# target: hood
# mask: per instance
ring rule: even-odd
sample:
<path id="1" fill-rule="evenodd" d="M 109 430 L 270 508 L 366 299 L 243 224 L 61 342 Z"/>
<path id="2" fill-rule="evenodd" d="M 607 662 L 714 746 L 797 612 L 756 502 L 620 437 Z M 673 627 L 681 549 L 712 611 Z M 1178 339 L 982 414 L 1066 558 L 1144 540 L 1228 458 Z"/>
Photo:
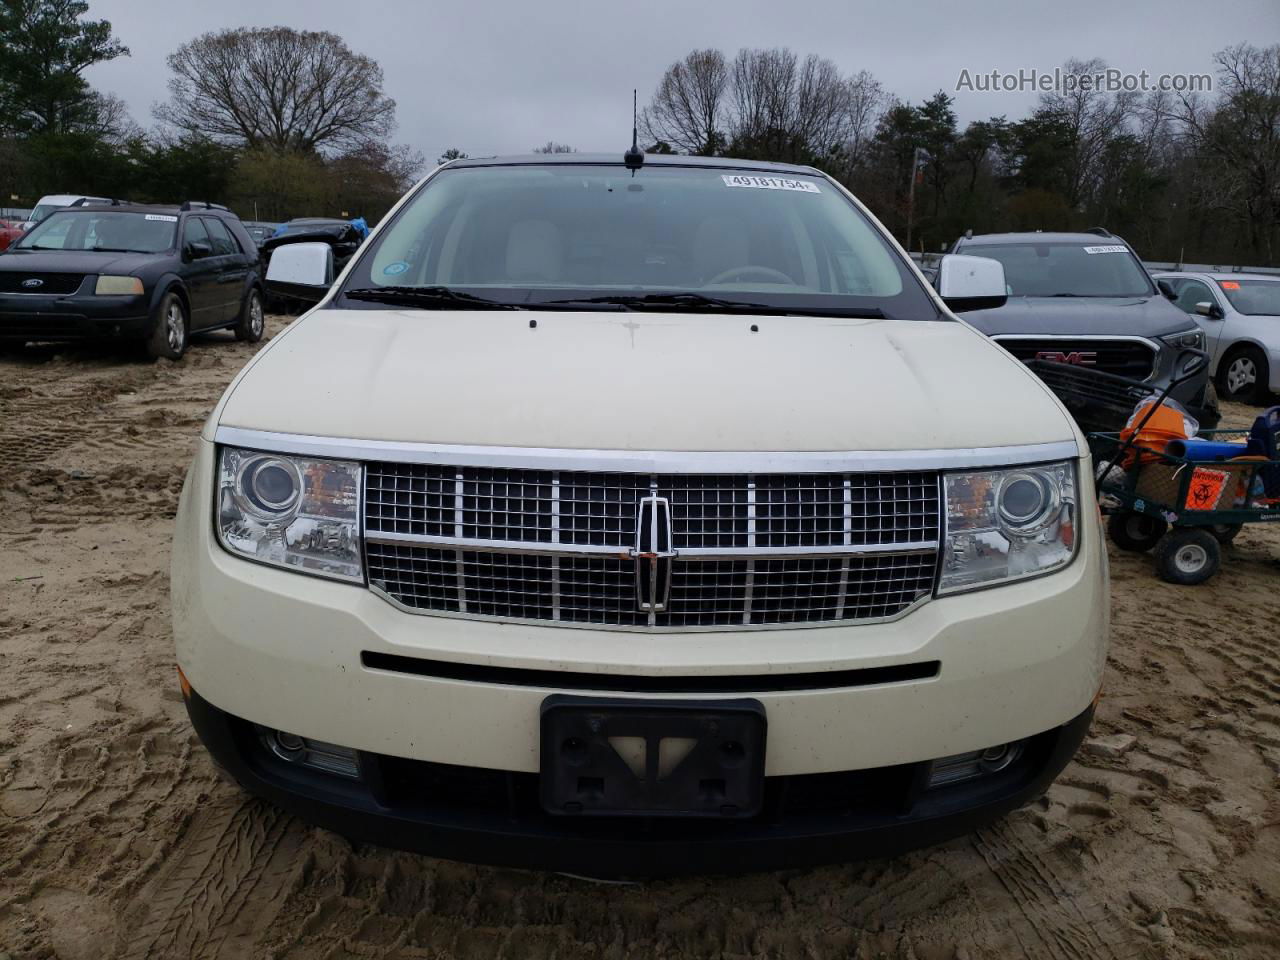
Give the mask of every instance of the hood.
<path id="1" fill-rule="evenodd" d="M 950 449 L 1073 440 L 1075 430 L 1057 402 L 1033 376 L 1001 349 L 959 323 L 646 313 L 437 311 L 320 309 L 301 320 L 259 355 L 226 397 L 218 422 L 222 426 L 349 439 L 506 446 L 655 451 L 812 451 Z"/>
<path id="2" fill-rule="evenodd" d="M 1191 319 L 1161 295 L 1148 297 L 1110 298 L 1034 297 L 1010 297 L 1005 305 L 994 309 L 964 312 L 963 319 L 987 335 L 1020 334 L 1055 336 L 1077 336 L 1130 335 L 1154 337 L 1195 327 Z"/>
<path id="3" fill-rule="evenodd" d="M 147 253 L 122 253 L 79 251 L 47 251 L 11 249 L 0 256 L 0 271 L 7 272 L 104 274 L 132 274 L 158 260 L 172 259 L 172 253 L 151 254 Z"/>

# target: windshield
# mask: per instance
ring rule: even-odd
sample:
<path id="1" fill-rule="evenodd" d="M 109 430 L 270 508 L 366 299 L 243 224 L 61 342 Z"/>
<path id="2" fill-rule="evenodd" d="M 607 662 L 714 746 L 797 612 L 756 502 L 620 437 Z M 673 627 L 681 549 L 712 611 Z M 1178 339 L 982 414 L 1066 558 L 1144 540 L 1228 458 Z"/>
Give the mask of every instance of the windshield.
<path id="1" fill-rule="evenodd" d="M 621 165 L 558 164 L 467 167 L 443 170 L 411 199 L 359 260 L 344 286 L 357 302 L 368 303 L 370 288 L 434 288 L 524 307 L 559 301 L 609 301 L 627 308 L 733 309 L 740 305 L 774 308 L 779 312 L 870 314 L 902 319 L 939 319 L 939 312 L 901 256 L 831 183 L 818 176 L 773 177 L 725 169 L 648 165 L 633 174 Z"/>
<path id="2" fill-rule="evenodd" d="M 988 244 L 973 244 L 960 251 L 966 254 L 999 260 L 1004 266 L 1008 292 L 1012 296 L 1043 297 L 1148 297 L 1155 292 L 1147 273 L 1125 245 L 1100 242 L 1096 245 L 1076 242 Z"/>
<path id="3" fill-rule="evenodd" d="M 65 208 L 59 204 L 43 204 L 35 207 L 30 214 L 29 221 L 38 223 L 55 211 Z"/>
<path id="4" fill-rule="evenodd" d="M 1234 309 L 1241 314 L 1261 316 L 1280 316 L 1280 280 L 1245 280 L 1222 280 L 1219 284 Z"/>
<path id="5" fill-rule="evenodd" d="M 79 209 L 66 209 L 51 215 L 22 238 L 16 246 L 21 249 L 47 249 L 152 253 L 167 251 L 172 248 L 178 217 L 173 215 L 147 214 L 132 212 L 102 212 Z"/>

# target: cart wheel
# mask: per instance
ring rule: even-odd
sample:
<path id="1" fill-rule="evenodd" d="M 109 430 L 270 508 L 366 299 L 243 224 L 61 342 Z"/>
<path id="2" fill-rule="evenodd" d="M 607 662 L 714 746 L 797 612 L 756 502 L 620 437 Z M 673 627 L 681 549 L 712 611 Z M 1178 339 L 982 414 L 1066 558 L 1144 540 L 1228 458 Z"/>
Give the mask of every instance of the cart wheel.
<path id="1" fill-rule="evenodd" d="M 1242 529 L 1243 524 L 1218 524 L 1208 527 L 1208 529 L 1212 536 L 1222 545 L 1230 545 Z"/>
<path id="2" fill-rule="evenodd" d="M 1176 528 L 1165 536 L 1156 547 L 1154 556 L 1157 573 L 1165 581 L 1181 585 L 1195 585 L 1207 581 L 1218 571 L 1220 564 L 1220 548 L 1217 540 L 1205 528 Z"/>
<path id="3" fill-rule="evenodd" d="M 1151 550 L 1164 535 L 1168 527 L 1166 521 L 1132 511 L 1124 511 L 1110 515 L 1108 521 L 1108 531 L 1111 538 L 1118 548 L 1134 552 L 1145 552 Z"/>

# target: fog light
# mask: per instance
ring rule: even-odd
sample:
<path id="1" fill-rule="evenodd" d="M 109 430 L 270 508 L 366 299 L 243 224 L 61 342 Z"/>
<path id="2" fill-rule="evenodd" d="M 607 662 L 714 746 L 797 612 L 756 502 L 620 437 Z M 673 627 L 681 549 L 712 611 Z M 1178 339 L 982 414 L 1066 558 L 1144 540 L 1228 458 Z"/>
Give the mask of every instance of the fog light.
<path id="1" fill-rule="evenodd" d="M 934 761 L 928 784 L 931 788 L 964 782 L 1005 770 L 1022 754 L 1022 742 L 1018 741 L 944 758 Z"/>
<path id="2" fill-rule="evenodd" d="M 361 779 L 356 751 L 334 744 L 303 737 L 282 731 L 275 731 L 259 727 L 264 742 L 274 755 L 290 763 L 353 779 Z"/>
<path id="3" fill-rule="evenodd" d="M 291 755 L 303 750 L 305 747 L 304 741 L 299 737 L 295 735 L 277 731 L 275 735 L 276 746 L 287 753 Z"/>

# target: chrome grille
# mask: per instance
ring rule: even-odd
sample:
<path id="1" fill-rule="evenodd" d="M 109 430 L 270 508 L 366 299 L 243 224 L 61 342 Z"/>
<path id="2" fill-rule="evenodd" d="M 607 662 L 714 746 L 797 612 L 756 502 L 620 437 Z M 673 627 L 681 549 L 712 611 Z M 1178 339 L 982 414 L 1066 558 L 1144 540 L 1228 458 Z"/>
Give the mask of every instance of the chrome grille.
<path id="1" fill-rule="evenodd" d="M 910 544 L 938 538 L 937 473 L 931 472 L 820 474 L 656 475 L 569 472 L 446 466 L 377 462 L 368 465 L 366 484 L 366 532 L 555 545 L 634 547 L 639 499 L 652 492 L 671 501 L 675 549 Z"/>
<path id="2" fill-rule="evenodd" d="M 371 585 L 408 609 L 441 614 L 636 629 L 726 629 L 894 618 L 932 592 L 939 536 L 938 474 L 932 471 L 758 474 L 661 474 L 567 471 L 381 462 L 366 465 L 365 514 L 367 566 Z M 670 506 L 671 551 L 652 555 L 636 528 L 643 502 Z M 661 581 L 665 602 L 642 610 L 639 600 Z M 641 562 L 658 565 L 647 569 L 641 586 Z"/>
<path id="3" fill-rule="evenodd" d="M 716 560 L 679 562 L 674 565 L 668 610 L 649 614 L 637 610 L 634 561 L 617 557 L 569 557 L 431 548 L 372 542 L 367 545 L 370 581 L 394 600 L 413 610 L 511 620 L 555 621 L 565 624 L 657 629 L 750 627 L 891 618 L 905 610 L 931 591 L 936 559 L 933 552 L 852 557 Z"/>

